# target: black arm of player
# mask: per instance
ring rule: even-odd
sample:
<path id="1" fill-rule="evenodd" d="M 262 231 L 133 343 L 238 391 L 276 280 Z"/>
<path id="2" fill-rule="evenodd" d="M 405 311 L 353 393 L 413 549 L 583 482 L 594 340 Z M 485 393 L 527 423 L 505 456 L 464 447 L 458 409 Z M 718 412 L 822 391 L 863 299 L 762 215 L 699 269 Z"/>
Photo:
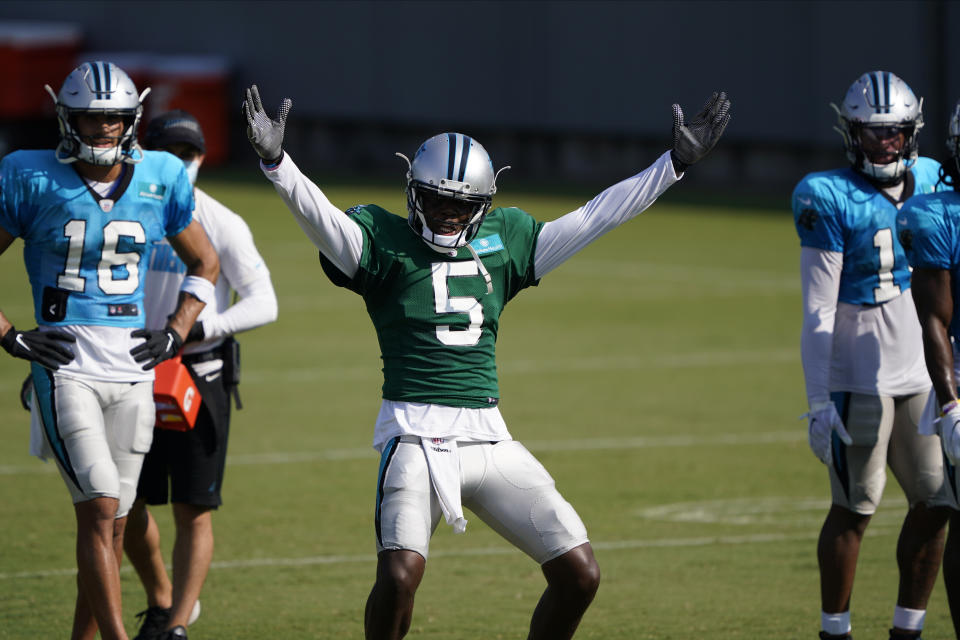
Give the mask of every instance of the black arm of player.
<path id="1" fill-rule="evenodd" d="M 716 144 L 729 122 L 731 115 L 729 111 L 731 103 L 724 91 L 715 92 L 701 110 L 689 123 L 685 123 L 683 111 L 679 104 L 672 104 L 674 118 L 673 129 L 674 144 L 671 155 L 675 171 L 679 174 L 704 157 Z"/>
<path id="2" fill-rule="evenodd" d="M 77 341 L 74 336 L 58 330 L 41 331 L 37 329 L 25 332 L 17 331 L 12 325 L 0 341 L 0 345 L 12 356 L 36 362 L 49 369 L 54 370 L 72 361 L 76 355 L 65 343 L 73 343 Z"/>
<path id="3" fill-rule="evenodd" d="M 953 357 L 948 328 L 952 319 L 953 303 L 949 272 L 941 269 L 915 268 L 912 273 L 911 280 L 914 301 L 922 330 L 924 353 L 928 371 L 941 406 L 957 398 Z"/>

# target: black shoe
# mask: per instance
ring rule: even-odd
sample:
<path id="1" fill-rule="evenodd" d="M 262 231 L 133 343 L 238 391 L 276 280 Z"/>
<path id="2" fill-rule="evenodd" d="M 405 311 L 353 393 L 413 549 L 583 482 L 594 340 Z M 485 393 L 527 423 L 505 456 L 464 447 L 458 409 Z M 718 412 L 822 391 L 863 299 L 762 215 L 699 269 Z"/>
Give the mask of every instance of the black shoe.
<path id="1" fill-rule="evenodd" d="M 165 608 L 152 606 L 136 614 L 137 618 L 142 620 L 138 633 L 132 640 L 157 640 L 166 629 L 171 613 L 171 608 Z"/>
<path id="2" fill-rule="evenodd" d="M 187 635 L 185 627 L 179 625 L 171 629 L 164 631 L 158 638 L 158 640 L 187 640 Z"/>
<path id="3" fill-rule="evenodd" d="M 852 636 L 849 632 L 845 634 L 839 635 L 835 635 L 829 634 L 825 631 L 821 631 L 819 635 L 820 640 L 852 640 Z"/>
<path id="4" fill-rule="evenodd" d="M 913 634 L 901 633 L 895 632 L 892 628 L 889 631 L 889 636 L 890 640 L 922 640 L 920 632 Z"/>

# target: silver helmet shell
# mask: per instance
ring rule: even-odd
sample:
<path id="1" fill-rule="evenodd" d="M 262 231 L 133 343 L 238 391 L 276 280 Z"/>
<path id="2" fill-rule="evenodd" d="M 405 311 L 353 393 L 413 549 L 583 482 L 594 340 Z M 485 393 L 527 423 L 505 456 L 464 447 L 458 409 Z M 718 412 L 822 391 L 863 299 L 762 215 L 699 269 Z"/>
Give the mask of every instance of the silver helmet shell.
<path id="1" fill-rule="evenodd" d="M 397 154 L 409 162 L 406 187 L 409 225 L 430 247 L 439 252 L 448 253 L 469 243 L 476 235 L 491 205 L 493 196 L 496 192 L 496 177 L 490 157 L 482 145 L 470 137 L 460 133 L 443 133 L 432 137 L 421 144 L 411 161 L 401 154 Z M 437 234 L 431 230 L 425 217 L 423 198 L 425 194 L 452 199 L 474 205 L 469 219 L 460 225 L 459 231 L 450 235 Z"/>
<path id="2" fill-rule="evenodd" d="M 49 85 L 44 86 L 55 102 L 61 140 L 56 150 L 57 159 L 63 163 L 82 161 L 99 166 L 111 166 L 121 162 L 136 163 L 142 160 L 143 155 L 136 136 L 143 109 L 142 102 L 149 92 L 149 88 L 138 95 L 135 85 L 124 71 L 111 62 L 95 61 L 82 63 L 67 76 L 59 93 L 55 94 Z M 106 148 L 92 147 L 83 141 L 75 126 L 75 115 L 86 113 L 119 114 L 123 120 L 123 129 L 116 146 Z"/>
<path id="3" fill-rule="evenodd" d="M 902 79 L 889 71 L 871 71 L 858 77 L 849 88 L 840 106 L 831 103 L 838 115 L 838 125 L 833 128 L 842 136 L 848 159 L 854 169 L 869 178 L 880 183 L 897 183 L 918 158 L 918 134 L 923 125 L 922 102 Z M 907 138 L 897 158 L 890 163 L 876 164 L 872 163 L 861 148 L 860 136 L 862 129 L 868 127 L 900 127 Z"/>

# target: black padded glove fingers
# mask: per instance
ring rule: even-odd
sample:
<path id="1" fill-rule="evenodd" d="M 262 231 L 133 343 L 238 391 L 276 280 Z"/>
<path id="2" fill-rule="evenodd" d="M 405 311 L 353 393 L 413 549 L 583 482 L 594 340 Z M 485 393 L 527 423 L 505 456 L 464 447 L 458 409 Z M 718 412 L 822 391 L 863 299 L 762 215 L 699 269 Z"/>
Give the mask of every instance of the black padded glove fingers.
<path id="1" fill-rule="evenodd" d="M 141 337 L 145 339 L 143 343 L 132 348 L 129 352 L 137 363 L 145 362 L 141 369 L 146 370 L 152 369 L 162 362 L 175 356 L 182 346 L 183 341 L 179 334 L 171 328 L 167 327 L 161 330 L 154 330 L 140 329 L 132 332 L 131 336 L 135 338 Z"/>
<path id="2" fill-rule="evenodd" d="M 731 103 L 724 91 L 715 92 L 701 110 L 690 122 L 685 123 L 682 108 L 677 104 L 672 105 L 673 113 L 673 132 L 674 146 L 671 154 L 676 168 L 680 171 L 702 159 L 716 144 L 730 120 L 730 109 Z"/>
<path id="3" fill-rule="evenodd" d="M 253 84 L 245 93 L 242 109 L 247 125 L 247 136 L 256 153 L 268 164 L 277 164 L 282 158 L 283 153 L 282 148 L 286 119 L 292 107 L 292 100 L 288 98 L 283 99 L 277 113 L 276 119 L 271 119 L 264 110 L 257 86 Z"/>
<path id="4" fill-rule="evenodd" d="M 9 353 L 15 357 L 37 362 L 48 369 L 55 370 L 60 366 L 71 362 L 75 356 L 71 348 L 64 343 L 76 343 L 75 337 L 62 331 L 57 330 L 41 331 L 37 329 L 20 333 L 12 326 L 0 341 L 0 345 Z"/>

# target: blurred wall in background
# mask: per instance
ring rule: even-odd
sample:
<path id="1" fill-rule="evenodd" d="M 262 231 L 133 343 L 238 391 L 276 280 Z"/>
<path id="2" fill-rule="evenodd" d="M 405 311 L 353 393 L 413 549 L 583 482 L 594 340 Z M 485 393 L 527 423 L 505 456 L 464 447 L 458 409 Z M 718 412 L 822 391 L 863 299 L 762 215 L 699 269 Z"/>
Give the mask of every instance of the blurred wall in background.
<path id="1" fill-rule="evenodd" d="M 202 69 L 191 99 L 206 105 L 204 128 L 222 131 L 222 163 L 254 163 L 238 112 L 244 86 L 257 83 L 270 113 L 284 96 L 294 99 L 286 147 L 299 164 L 314 171 L 394 175 L 404 167 L 392 152 L 412 153 L 421 140 L 443 130 L 462 130 L 481 140 L 498 164 L 512 164 L 517 178 L 598 184 L 633 174 L 670 146 L 671 103 L 679 102 L 691 117 L 715 88 L 729 92 L 735 116 L 716 154 L 688 175 L 692 185 L 738 193 L 786 193 L 804 172 L 845 164 L 830 102 L 838 102 L 851 82 L 863 72 L 880 68 L 898 73 L 925 101 L 921 153 L 940 158 L 949 110 L 960 96 L 960 58 L 950 55 L 948 33 L 960 33 L 960 5 L 942 0 L 918 2 L 798 1 L 493 2 L 385 1 L 102 1 L 8 1 L 0 4 L 0 84 L 17 74 L 45 100 L 33 115 L 0 114 L 0 143 L 6 151 L 39 140 L 49 147 L 57 140 L 49 98 L 41 90 L 47 82 L 57 91 L 67 70 L 55 76 L 41 64 L 24 71 L 3 63 L 16 57 L 10 39 L 34 22 L 56 22 L 76 30 L 79 59 L 95 53 L 140 72 L 155 87 L 147 106 L 178 107 L 176 92 L 188 85 L 195 65 Z M 165 89 L 156 69 L 166 64 L 176 69 Z"/>

